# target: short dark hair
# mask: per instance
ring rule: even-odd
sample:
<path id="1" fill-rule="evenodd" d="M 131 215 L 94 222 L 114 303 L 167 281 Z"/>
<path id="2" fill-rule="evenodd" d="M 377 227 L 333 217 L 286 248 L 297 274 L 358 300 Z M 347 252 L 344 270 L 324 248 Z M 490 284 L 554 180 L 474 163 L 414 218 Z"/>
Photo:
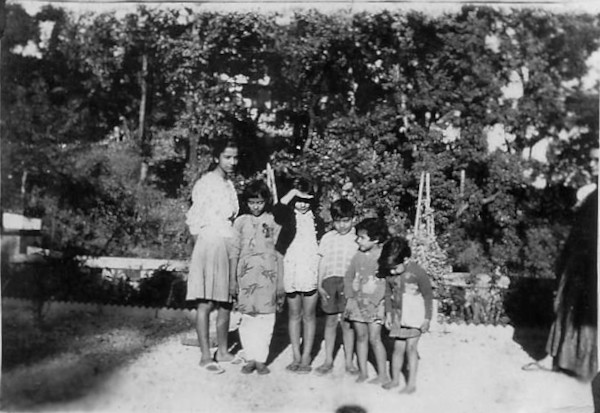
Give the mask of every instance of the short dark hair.
<path id="1" fill-rule="evenodd" d="M 331 204 L 330 209 L 330 213 L 333 220 L 345 218 L 350 218 L 354 217 L 355 213 L 355 209 L 353 203 L 347 199 L 338 199 Z"/>
<path id="2" fill-rule="evenodd" d="M 381 243 L 385 242 L 389 235 L 387 224 L 382 220 L 378 218 L 365 218 L 356 225 L 355 229 L 357 234 L 360 231 L 365 231 L 371 240 L 377 240 L 377 242 Z"/>
<path id="3" fill-rule="evenodd" d="M 411 257 L 412 253 L 408 240 L 406 238 L 399 236 L 394 236 L 384 243 L 381 254 L 378 260 L 379 268 L 378 276 L 384 277 L 390 274 L 389 270 L 399 264 L 403 263 L 405 259 Z"/>
<path id="4" fill-rule="evenodd" d="M 310 181 L 304 177 L 300 176 L 295 178 L 292 182 L 292 188 L 298 190 L 307 194 L 313 194 L 313 187 Z M 311 208 L 315 207 L 316 202 L 316 198 L 302 198 L 297 196 L 292 199 L 289 205 L 293 205 L 299 201 L 305 202 L 310 204 Z"/>
<path id="5" fill-rule="evenodd" d="M 261 179 L 256 180 L 252 181 L 247 185 L 242 194 L 242 202 L 247 203 L 250 198 L 263 198 L 265 201 L 265 211 L 269 211 L 272 205 L 273 201 L 271 192 L 267 184 Z"/>

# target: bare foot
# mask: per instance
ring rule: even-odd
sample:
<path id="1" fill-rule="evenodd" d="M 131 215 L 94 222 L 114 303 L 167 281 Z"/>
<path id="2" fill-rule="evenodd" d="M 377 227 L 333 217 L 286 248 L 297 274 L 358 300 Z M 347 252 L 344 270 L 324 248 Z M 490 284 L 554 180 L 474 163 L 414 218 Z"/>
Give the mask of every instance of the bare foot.
<path id="1" fill-rule="evenodd" d="M 379 377 L 379 376 L 373 379 L 368 382 L 370 384 L 375 384 L 382 385 L 387 383 L 390 381 L 389 378 L 385 377 Z"/>
<path id="2" fill-rule="evenodd" d="M 212 362 L 214 361 L 210 358 L 201 357 L 199 364 L 202 368 L 203 367 Z"/>
<path id="3" fill-rule="evenodd" d="M 315 372 L 322 375 L 331 372 L 333 368 L 333 364 L 331 363 L 325 363 L 315 369 Z"/>
<path id="4" fill-rule="evenodd" d="M 414 386 L 406 386 L 406 387 L 401 390 L 400 390 L 399 394 L 411 394 L 415 392 L 416 391 L 416 387 Z"/>
<path id="5" fill-rule="evenodd" d="M 387 390 L 394 388 L 399 386 L 399 382 L 390 381 L 382 385 L 382 389 L 383 388 Z"/>
<path id="6" fill-rule="evenodd" d="M 361 383 L 365 382 L 368 378 L 368 376 L 359 373 L 359 375 L 356 380 L 356 383 Z"/>
<path id="7" fill-rule="evenodd" d="M 351 374 L 349 375 L 354 375 L 359 374 L 359 369 L 356 367 L 350 364 L 351 365 L 346 365 L 345 369 L 346 373 Z"/>

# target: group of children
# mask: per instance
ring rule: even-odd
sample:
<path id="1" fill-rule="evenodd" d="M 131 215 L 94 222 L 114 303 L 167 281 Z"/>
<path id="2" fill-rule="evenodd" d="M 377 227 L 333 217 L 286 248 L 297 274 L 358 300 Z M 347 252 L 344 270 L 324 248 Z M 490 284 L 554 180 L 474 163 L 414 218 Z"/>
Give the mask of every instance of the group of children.
<path id="1" fill-rule="evenodd" d="M 405 357 L 408 362 L 408 376 L 404 393 L 414 392 L 418 359 L 417 346 L 420 335 L 428 330 L 432 312 L 432 291 L 428 276 L 416 263 L 406 260 L 412 255 L 407 240 L 400 237 L 388 238 L 387 224 L 376 218 L 366 218 L 354 226 L 354 205 L 348 199 L 339 199 L 331 204 L 332 229 L 318 241 L 311 207 L 312 197 L 305 182 L 300 181 L 277 205 L 272 205 L 269 189 L 263 181 L 254 181 L 244 191 L 243 200 L 246 211 L 235 220 L 234 227 L 238 235 L 237 294 L 238 310 L 243 314 L 238 333 L 248 361 L 241 373 L 269 373 L 265 363 L 274 325 L 277 303 L 287 296 L 289 315 L 288 325 L 293 357 L 286 369 L 298 373 L 310 373 L 311 352 L 316 328 L 316 307 L 318 300 L 325 315 L 325 361 L 315 370 L 319 374 L 328 374 L 333 368 L 333 356 L 338 323 L 341 323 L 345 358 L 345 371 L 350 374 L 357 374 L 357 382 L 366 382 L 369 344 L 375 357 L 377 377 L 370 381 L 389 389 L 400 385 L 400 376 Z M 387 368 L 387 355 L 381 333 L 384 325 L 395 340 L 390 380 Z M 357 357 L 358 369 L 354 364 L 354 351 Z"/>
<path id="2" fill-rule="evenodd" d="M 236 210 L 222 202 L 206 225 L 214 225 L 218 215 L 233 221 L 232 232 L 218 240 L 209 238 L 201 258 L 213 262 L 215 253 L 227 258 L 229 297 L 225 300 L 212 298 L 212 292 L 204 290 L 190 294 L 188 281 L 188 299 L 199 300 L 197 330 L 202 353 L 201 365 L 209 371 L 223 373 L 216 361 L 232 361 L 233 356 L 222 346 L 223 324 L 228 322 L 228 312 L 234 299 L 241 316 L 239 332 L 246 363 L 241 369 L 242 373 L 269 374 L 266 362 L 275 322 L 275 315 L 286 299 L 288 307 L 288 329 L 293 357 L 286 369 L 295 373 L 303 374 L 311 372 L 311 355 L 316 329 L 316 310 L 319 302 L 325 317 L 325 361 L 315 372 L 322 375 L 332 372 L 337 328 L 341 323 L 346 373 L 357 376 L 356 382 L 368 381 L 367 359 L 370 346 L 375 357 L 377 376 L 369 382 L 389 389 L 399 386 L 405 358 L 408 363 L 406 384 L 402 393 L 414 393 L 418 360 L 417 347 L 420 335 L 428 330 L 432 312 L 432 288 L 426 272 L 417 264 L 409 259 L 412 251 L 404 237 L 390 237 L 385 223 L 378 218 L 366 218 L 355 225 L 355 208 L 348 199 L 339 199 L 331 204 L 332 229 L 318 241 L 312 207 L 315 200 L 309 184 L 303 180 L 296 180 L 292 189 L 274 205 L 268 185 L 262 179 L 247 184 L 242 197 L 242 213 L 233 220 Z M 208 329 L 205 316 L 215 305 L 221 310 L 217 324 L 218 347 L 215 361 L 208 355 Z M 391 364 L 391 380 L 387 368 L 387 353 L 382 338 L 382 326 L 395 341 Z M 212 273 L 223 273 L 223 264 L 207 268 L 205 262 L 196 264 L 203 266 L 204 285 L 207 278 L 218 278 Z M 226 179 L 227 159 L 215 157 L 217 173 Z M 188 224 L 193 223 L 192 214 L 188 212 Z M 218 244 L 225 251 L 214 251 Z M 196 192 L 196 202 L 201 202 L 200 195 Z M 196 265 L 193 253 L 191 266 Z M 358 366 L 353 363 L 355 352 Z"/>

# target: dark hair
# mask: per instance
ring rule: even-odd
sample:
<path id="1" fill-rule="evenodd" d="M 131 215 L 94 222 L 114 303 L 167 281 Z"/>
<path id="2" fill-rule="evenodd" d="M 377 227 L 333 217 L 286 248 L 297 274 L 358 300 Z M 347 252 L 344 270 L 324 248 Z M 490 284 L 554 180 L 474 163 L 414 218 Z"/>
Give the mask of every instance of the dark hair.
<path id="1" fill-rule="evenodd" d="M 390 269 L 404 262 L 405 259 L 411 257 L 412 253 L 409 243 L 404 237 L 397 236 L 391 238 L 383 244 L 381 255 L 378 260 L 379 267 L 378 276 L 383 277 L 390 275 Z"/>
<path id="2" fill-rule="evenodd" d="M 292 188 L 298 189 L 298 190 L 302 192 L 309 193 L 313 192 L 312 186 L 308 179 L 307 179 L 303 177 L 296 177 L 292 182 Z"/>
<path id="3" fill-rule="evenodd" d="M 336 409 L 335 413 L 367 413 L 366 409 L 359 405 L 342 405 Z"/>
<path id="4" fill-rule="evenodd" d="M 269 211 L 271 207 L 273 202 L 271 192 L 267 184 L 261 179 L 257 179 L 249 183 L 244 190 L 242 196 L 243 203 L 246 204 L 250 198 L 263 198 L 265 201 L 265 211 Z"/>
<path id="5" fill-rule="evenodd" d="M 302 192 L 309 194 L 313 193 L 313 188 L 310 181 L 302 177 L 298 177 L 293 180 L 292 184 L 292 188 L 296 189 Z M 315 198 L 302 198 L 295 196 L 290 203 L 290 205 L 294 205 L 298 201 L 308 202 L 311 206 L 311 208 L 314 207 L 316 200 Z"/>
<path id="6" fill-rule="evenodd" d="M 225 151 L 226 148 L 239 148 L 239 145 L 236 139 L 230 138 L 220 138 L 215 141 L 212 145 L 212 155 L 213 159 L 215 158 L 219 158 L 221 154 Z"/>
<path id="7" fill-rule="evenodd" d="M 385 242 L 389 235 L 387 224 L 382 220 L 378 218 L 365 218 L 356 225 L 355 229 L 357 233 L 360 231 L 365 231 L 371 240 L 375 240 L 380 243 Z"/>
<path id="8" fill-rule="evenodd" d="M 330 209 L 330 213 L 333 220 L 345 218 L 352 218 L 355 214 L 355 210 L 354 206 L 350 200 L 346 199 L 338 199 L 331 204 Z"/>

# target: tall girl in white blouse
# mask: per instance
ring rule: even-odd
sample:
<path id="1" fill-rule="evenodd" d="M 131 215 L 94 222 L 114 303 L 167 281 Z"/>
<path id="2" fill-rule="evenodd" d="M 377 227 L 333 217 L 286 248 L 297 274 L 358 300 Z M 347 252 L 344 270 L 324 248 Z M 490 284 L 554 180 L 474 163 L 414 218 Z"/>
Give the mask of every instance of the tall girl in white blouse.
<path id="1" fill-rule="evenodd" d="M 187 300 L 194 300 L 197 304 L 196 330 L 201 352 L 200 366 L 209 372 L 218 374 L 224 371 L 217 361 L 232 361 L 233 355 L 229 353 L 227 342 L 231 307 L 236 288 L 235 267 L 230 264 L 230 252 L 234 241 L 234 234 L 232 224 L 239 211 L 238 197 L 231 179 L 238 162 L 238 146 L 233 140 L 221 141 L 213 147 L 213 167 L 195 183 L 192 193 L 192 205 L 186 216 L 186 222 L 196 241 L 191 258 L 187 283 Z M 217 336 L 218 346 L 214 361 L 210 353 L 209 334 L 209 312 L 217 308 Z"/>

